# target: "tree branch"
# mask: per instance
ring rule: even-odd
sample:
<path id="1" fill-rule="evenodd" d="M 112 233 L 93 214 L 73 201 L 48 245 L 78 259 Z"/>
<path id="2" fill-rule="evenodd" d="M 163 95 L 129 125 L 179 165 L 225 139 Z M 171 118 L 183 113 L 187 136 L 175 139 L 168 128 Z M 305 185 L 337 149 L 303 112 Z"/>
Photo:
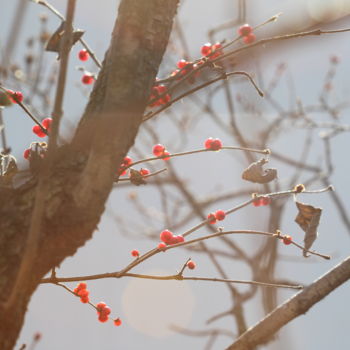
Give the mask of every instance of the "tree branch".
<path id="1" fill-rule="evenodd" d="M 293 319 L 305 313 L 314 305 L 350 278 L 350 256 L 348 258 L 328 272 L 302 291 L 281 305 L 254 326 L 241 335 L 227 350 L 252 350 L 256 348 L 256 346 L 267 343 L 278 330 Z"/>

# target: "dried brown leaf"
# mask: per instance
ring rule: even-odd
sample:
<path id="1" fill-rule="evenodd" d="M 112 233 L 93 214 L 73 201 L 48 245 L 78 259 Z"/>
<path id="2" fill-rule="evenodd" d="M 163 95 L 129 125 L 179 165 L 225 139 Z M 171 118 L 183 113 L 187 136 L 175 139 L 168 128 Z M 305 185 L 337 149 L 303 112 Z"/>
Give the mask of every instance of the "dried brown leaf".
<path id="1" fill-rule="evenodd" d="M 305 251 L 309 250 L 316 239 L 318 234 L 317 231 L 322 211 L 322 209 L 311 206 L 313 205 L 308 205 L 300 202 L 296 202 L 297 207 L 299 212 L 295 220 L 303 230 L 305 232 L 304 241 L 304 249 L 303 253 L 304 257 L 308 257 L 307 252 Z"/>
<path id="2" fill-rule="evenodd" d="M 273 168 L 270 168 L 265 170 L 263 169 L 263 165 L 267 163 L 269 161 L 267 159 L 263 158 L 251 164 L 250 164 L 248 168 L 244 170 L 245 171 L 241 174 L 243 179 L 251 182 L 258 183 L 262 184 L 267 183 L 273 180 L 277 177 L 277 170 Z"/>

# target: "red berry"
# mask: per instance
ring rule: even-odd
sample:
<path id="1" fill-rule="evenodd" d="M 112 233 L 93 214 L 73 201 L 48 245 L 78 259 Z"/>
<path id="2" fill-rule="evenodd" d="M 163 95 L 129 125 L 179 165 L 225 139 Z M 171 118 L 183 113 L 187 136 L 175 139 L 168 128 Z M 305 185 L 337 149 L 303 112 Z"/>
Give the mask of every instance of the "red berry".
<path id="1" fill-rule="evenodd" d="M 88 296 L 84 297 L 81 297 L 80 300 L 82 303 L 89 303 L 89 301 L 90 301 Z"/>
<path id="2" fill-rule="evenodd" d="M 163 250 L 166 246 L 167 245 L 163 242 L 160 242 L 157 247 L 159 250 Z"/>
<path id="3" fill-rule="evenodd" d="M 140 171 L 139 171 L 142 176 L 145 176 L 150 174 L 150 171 L 146 168 L 141 168 Z"/>
<path id="4" fill-rule="evenodd" d="M 171 241 L 173 237 L 173 233 L 172 232 L 168 230 L 165 230 L 160 233 L 160 237 L 161 241 L 162 241 L 167 244 Z"/>
<path id="5" fill-rule="evenodd" d="M 244 43 L 249 44 L 253 43 L 256 39 L 256 36 L 252 33 L 251 33 L 248 35 L 243 37 L 243 39 Z"/>
<path id="6" fill-rule="evenodd" d="M 99 315 L 98 320 L 102 323 L 103 323 L 108 321 L 108 316 L 106 315 L 101 315 L 103 314 Z"/>
<path id="7" fill-rule="evenodd" d="M 253 29 L 252 28 L 249 24 L 245 24 L 240 27 L 239 26 L 238 33 L 239 35 L 244 37 L 247 36 L 252 33 Z"/>
<path id="8" fill-rule="evenodd" d="M 185 59 L 181 59 L 181 60 L 177 62 L 177 67 L 180 69 L 184 68 L 185 67 L 186 67 L 189 62 L 188 63 Z"/>
<path id="9" fill-rule="evenodd" d="M 162 155 L 162 159 L 165 161 L 169 160 L 171 157 L 167 157 L 171 154 L 166 150 L 165 150 Z"/>
<path id="10" fill-rule="evenodd" d="M 29 148 L 25 150 L 23 154 L 23 156 L 25 159 L 29 159 L 30 157 L 31 149 Z"/>
<path id="11" fill-rule="evenodd" d="M 79 52 L 78 56 L 81 61 L 87 61 L 89 59 L 89 55 L 90 56 L 88 51 L 84 49 L 80 51 Z"/>
<path id="12" fill-rule="evenodd" d="M 52 121 L 52 118 L 45 118 L 41 123 L 46 130 L 47 128 L 48 133 L 50 130 L 53 119 Z"/>
<path id="13" fill-rule="evenodd" d="M 224 211 L 222 210 L 217 210 L 215 213 L 215 218 L 219 221 L 220 221 L 224 220 L 226 215 Z"/>
<path id="14" fill-rule="evenodd" d="M 209 138 L 205 141 L 204 145 L 206 149 L 208 149 L 216 151 L 221 149 L 223 145 L 221 140 L 217 138 L 218 139 Z"/>
<path id="15" fill-rule="evenodd" d="M 194 261 L 190 260 L 189 260 L 186 265 L 187 265 L 188 268 L 192 270 L 195 269 L 196 265 L 196 263 Z"/>
<path id="16" fill-rule="evenodd" d="M 157 145 L 153 146 L 153 152 L 154 156 L 158 157 L 162 155 L 165 150 L 165 146 L 164 146 L 160 144 L 155 144 Z"/>
<path id="17" fill-rule="evenodd" d="M 77 287 L 78 290 L 86 289 L 87 288 L 87 284 L 84 282 L 80 282 Z"/>
<path id="18" fill-rule="evenodd" d="M 111 314 L 111 310 L 107 305 L 101 312 L 101 316 L 109 316 L 107 315 Z"/>
<path id="19" fill-rule="evenodd" d="M 292 243 L 292 237 L 288 235 L 285 235 L 283 238 L 283 243 L 286 245 L 288 245 Z"/>
<path id="20" fill-rule="evenodd" d="M 82 290 L 78 290 L 77 293 L 80 297 L 87 297 L 89 295 L 89 291 L 86 289 L 80 289 Z"/>
<path id="21" fill-rule="evenodd" d="M 99 302 L 96 306 L 97 311 L 100 312 L 107 306 L 104 302 Z"/>
<path id="22" fill-rule="evenodd" d="M 132 249 L 131 254 L 133 257 L 138 257 L 139 255 L 139 251 L 137 250 L 133 250 Z"/>
<path id="23" fill-rule="evenodd" d="M 177 236 L 173 236 L 171 240 L 170 240 L 168 244 L 172 245 L 173 244 L 183 243 L 185 240 L 183 236 L 179 235 Z"/>
<path id="24" fill-rule="evenodd" d="M 93 83 L 94 81 L 94 77 L 92 75 L 88 74 L 84 74 L 81 80 L 83 84 L 84 84 L 88 85 Z"/>
<path id="25" fill-rule="evenodd" d="M 222 49 L 221 51 L 222 45 L 221 43 L 217 43 L 213 45 L 212 46 L 212 51 L 214 52 L 210 57 L 210 59 L 214 59 L 218 57 L 223 54 L 223 53 Z"/>
<path id="26" fill-rule="evenodd" d="M 132 158 L 128 156 L 127 156 L 125 157 L 124 157 L 123 161 L 123 165 L 126 166 L 131 165 L 132 163 Z"/>
<path id="27" fill-rule="evenodd" d="M 211 138 L 209 138 L 205 141 L 204 145 L 206 149 L 211 149 L 212 141 L 213 143 L 213 138 L 209 137 Z"/>
<path id="28" fill-rule="evenodd" d="M 212 49 L 212 45 L 211 43 L 207 43 L 203 45 L 201 49 L 201 53 L 203 56 L 207 56 L 211 53 Z"/>
<path id="29" fill-rule="evenodd" d="M 36 126 L 33 126 L 32 130 L 37 136 L 42 138 L 48 135 L 46 135 L 46 134 L 39 125 L 34 125 Z"/>
<path id="30" fill-rule="evenodd" d="M 119 318 L 118 318 L 114 320 L 114 325 L 116 326 L 120 326 L 122 323 L 121 319 Z"/>
<path id="31" fill-rule="evenodd" d="M 11 101 L 11 102 L 16 104 L 16 103 L 24 101 L 23 100 L 23 94 L 19 91 L 6 90 L 9 95 L 9 97 Z"/>
<path id="32" fill-rule="evenodd" d="M 216 217 L 214 213 L 210 213 L 209 215 L 208 213 L 207 219 L 208 219 L 210 224 L 215 224 L 217 221 Z"/>

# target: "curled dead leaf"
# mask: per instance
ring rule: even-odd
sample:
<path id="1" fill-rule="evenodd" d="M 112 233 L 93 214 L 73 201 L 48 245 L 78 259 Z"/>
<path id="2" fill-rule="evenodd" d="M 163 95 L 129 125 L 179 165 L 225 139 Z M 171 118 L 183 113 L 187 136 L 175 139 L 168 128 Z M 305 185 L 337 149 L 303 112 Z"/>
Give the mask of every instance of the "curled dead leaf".
<path id="1" fill-rule="evenodd" d="M 277 169 L 271 168 L 267 169 L 263 169 L 263 165 L 267 163 L 269 161 L 265 158 L 263 158 L 251 164 L 250 164 L 248 168 L 244 170 L 245 171 L 241 174 L 243 179 L 251 182 L 258 183 L 262 184 L 267 183 L 273 180 L 277 177 Z"/>

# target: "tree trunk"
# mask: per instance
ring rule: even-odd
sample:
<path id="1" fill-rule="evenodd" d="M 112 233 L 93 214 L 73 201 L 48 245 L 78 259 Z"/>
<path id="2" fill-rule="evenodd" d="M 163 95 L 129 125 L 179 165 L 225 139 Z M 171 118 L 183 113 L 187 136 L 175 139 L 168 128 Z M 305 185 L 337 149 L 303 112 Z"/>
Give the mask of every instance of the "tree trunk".
<path id="1" fill-rule="evenodd" d="M 46 195 L 45 212 L 42 218 L 42 232 L 36 261 L 32 270 L 30 283 L 20 286 L 19 298 L 9 312 L 5 312 L 6 301 L 11 294 L 25 248 L 25 244 L 34 203 L 37 178 L 33 176 L 28 182 L 16 189 L 0 188 L 0 350 L 9 350 L 13 348 L 22 326 L 28 302 L 43 276 L 69 256 L 73 255 L 92 235 L 97 226 L 104 209 L 105 202 L 111 190 L 119 165 L 133 143 L 139 128 L 152 85 L 168 42 L 173 20 L 179 0 L 121 0 L 118 17 L 112 34 L 111 43 L 105 57 L 103 65 L 76 133 L 71 143 L 60 148 L 55 156 L 55 164 L 51 172 L 50 189 Z"/>

